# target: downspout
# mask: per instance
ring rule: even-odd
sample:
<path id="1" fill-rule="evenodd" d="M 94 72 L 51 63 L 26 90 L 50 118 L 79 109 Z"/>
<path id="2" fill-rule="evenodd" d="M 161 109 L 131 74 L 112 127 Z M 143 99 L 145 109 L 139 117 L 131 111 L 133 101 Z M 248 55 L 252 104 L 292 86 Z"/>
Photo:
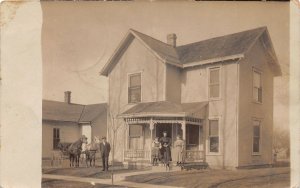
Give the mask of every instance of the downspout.
<path id="1" fill-rule="evenodd" d="M 222 133 L 223 131 L 222 138 L 222 157 L 223 169 L 225 169 L 225 151 L 226 153 L 225 144 L 225 131 L 227 112 L 227 97 L 226 93 L 227 87 L 227 71 L 225 71 L 225 67 L 227 66 L 222 66 L 221 71 L 221 77 L 224 78 L 224 84 L 221 83 L 221 87 L 222 87 L 223 84 L 223 88 L 220 88 L 221 90 L 221 94 L 224 93 L 223 96 L 224 104 L 224 108 L 223 113 L 221 117 Z"/>
<path id="2" fill-rule="evenodd" d="M 237 95 L 236 102 L 236 166 L 235 164 L 236 168 L 239 166 L 239 153 L 238 155 L 239 149 L 239 144 L 238 146 L 239 142 L 239 81 L 240 77 L 239 75 L 240 69 L 240 65 L 238 60 L 237 65 L 237 84 L 236 91 Z"/>

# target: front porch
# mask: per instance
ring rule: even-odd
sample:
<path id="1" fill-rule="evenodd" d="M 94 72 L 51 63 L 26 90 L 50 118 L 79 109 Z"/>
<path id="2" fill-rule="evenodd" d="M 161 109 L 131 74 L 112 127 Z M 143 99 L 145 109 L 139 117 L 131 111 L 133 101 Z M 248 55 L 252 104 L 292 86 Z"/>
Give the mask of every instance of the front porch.
<path id="1" fill-rule="evenodd" d="M 162 132 L 167 130 L 167 135 L 171 138 L 172 142 L 171 151 L 172 157 L 174 160 L 174 152 L 172 152 L 174 148 L 173 146 L 177 135 L 180 135 L 185 142 L 185 148 L 183 156 L 185 162 L 204 162 L 205 160 L 204 127 L 203 129 L 204 119 L 181 117 L 141 117 L 139 118 L 125 118 L 126 129 L 126 133 L 125 133 L 127 137 L 125 145 L 123 158 L 125 162 L 128 161 L 140 161 L 147 162 L 151 163 L 152 159 L 151 158 L 152 154 L 151 147 L 152 141 L 157 137 L 163 137 Z"/>

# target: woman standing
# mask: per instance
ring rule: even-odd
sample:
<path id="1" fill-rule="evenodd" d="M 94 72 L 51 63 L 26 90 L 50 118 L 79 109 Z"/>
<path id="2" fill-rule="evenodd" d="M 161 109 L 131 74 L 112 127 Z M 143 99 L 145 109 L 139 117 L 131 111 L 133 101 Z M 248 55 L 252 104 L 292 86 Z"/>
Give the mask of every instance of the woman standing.
<path id="1" fill-rule="evenodd" d="M 171 138 L 167 137 L 167 133 L 165 130 L 163 133 L 163 137 L 159 140 L 161 144 L 161 148 L 163 155 L 164 164 L 166 165 L 166 170 L 170 170 L 169 162 L 172 160 L 171 157 L 171 148 L 170 150 L 171 144 Z"/>
<path id="2" fill-rule="evenodd" d="M 184 148 L 185 144 L 183 140 L 182 140 L 180 135 L 177 135 L 176 140 L 174 143 L 174 153 L 176 154 L 174 154 L 177 164 L 177 166 L 182 164 L 183 160 L 183 156 Z"/>

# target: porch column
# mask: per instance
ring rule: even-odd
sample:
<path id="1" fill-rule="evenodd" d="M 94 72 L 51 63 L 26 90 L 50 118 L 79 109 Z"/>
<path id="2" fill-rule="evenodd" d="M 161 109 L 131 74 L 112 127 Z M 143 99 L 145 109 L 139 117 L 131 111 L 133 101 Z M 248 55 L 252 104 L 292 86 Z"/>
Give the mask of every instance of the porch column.
<path id="1" fill-rule="evenodd" d="M 183 134 L 182 137 L 183 140 L 186 141 L 186 120 L 184 119 L 181 124 L 182 134 Z"/>
<path id="2" fill-rule="evenodd" d="M 150 120 L 149 126 L 150 124 L 150 136 L 151 140 L 150 149 L 150 164 L 152 161 L 152 147 L 153 135 L 154 123 L 152 117 Z"/>

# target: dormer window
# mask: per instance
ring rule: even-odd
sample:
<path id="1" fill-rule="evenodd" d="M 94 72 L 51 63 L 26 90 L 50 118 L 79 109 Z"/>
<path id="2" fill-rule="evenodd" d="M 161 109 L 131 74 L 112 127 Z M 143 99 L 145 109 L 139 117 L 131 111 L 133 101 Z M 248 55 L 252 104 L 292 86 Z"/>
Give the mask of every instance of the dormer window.
<path id="1" fill-rule="evenodd" d="M 129 75 L 129 77 L 128 82 L 129 80 L 128 87 L 128 103 L 136 103 L 141 102 L 141 73 L 137 73 Z"/>

